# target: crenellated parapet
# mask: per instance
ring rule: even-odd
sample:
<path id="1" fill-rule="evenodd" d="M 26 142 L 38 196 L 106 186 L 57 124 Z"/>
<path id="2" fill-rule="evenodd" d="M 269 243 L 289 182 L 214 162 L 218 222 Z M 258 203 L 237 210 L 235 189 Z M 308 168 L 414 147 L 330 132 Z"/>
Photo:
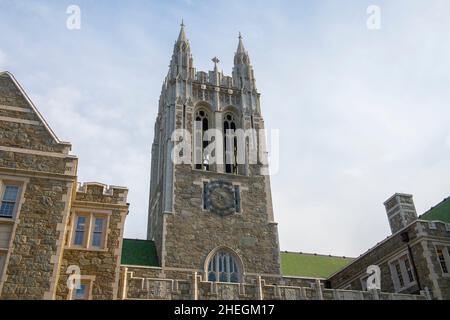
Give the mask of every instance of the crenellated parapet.
<path id="1" fill-rule="evenodd" d="M 127 200 L 128 190 L 126 187 L 116 186 L 109 186 L 105 184 L 96 182 L 87 182 L 83 183 L 78 183 L 76 193 L 76 201 L 85 201 L 94 202 L 115 204 L 120 205 L 127 205 Z"/>

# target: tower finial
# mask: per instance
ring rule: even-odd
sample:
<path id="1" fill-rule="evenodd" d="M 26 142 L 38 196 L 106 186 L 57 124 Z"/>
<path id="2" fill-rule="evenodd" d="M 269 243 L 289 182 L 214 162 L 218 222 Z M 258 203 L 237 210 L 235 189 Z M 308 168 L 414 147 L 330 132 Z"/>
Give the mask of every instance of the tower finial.
<path id="1" fill-rule="evenodd" d="M 184 29 L 185 25 L 184 24 L 184 19 L 182 19 L 180 27 L 180 31 L 177 42 L 183 42 L 187 41 L 187 39 Z"/>
<path id="2" fill-rule="evenodd" d="M 239 37 L 238 37 L 239 39 L 238 43 L 237 54 L 243 54 L 245 53 L 245 49 L 243 44 L 241 32 L 239 32 Z"/>

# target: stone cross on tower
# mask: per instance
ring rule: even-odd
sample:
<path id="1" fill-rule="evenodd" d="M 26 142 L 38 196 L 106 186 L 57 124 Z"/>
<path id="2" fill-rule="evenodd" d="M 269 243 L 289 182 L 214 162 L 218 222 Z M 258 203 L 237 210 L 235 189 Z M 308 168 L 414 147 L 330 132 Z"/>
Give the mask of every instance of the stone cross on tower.
<path id="1" fill-rule="evenodd" d="M 221 61 L 215 56 L 216 57 L 212 58 L 212 60 L 214 63 L 214 70 L 217 70 L 217 64 Z"/>
<path id="2" fill-rule="evenodd" d="M 169 268 L 178 272 L 196 272 L 208 281 L 235 282 L 255 281 L 255 275 L 269 275 L 270 279 L 281 276 L 277 224 L 274 220 L 270 187 L 270 176 L 266 175 L 265 161 L 249 161 L 250 150 L 266 150 L 260 138 L 252 148 L 238 137 L 249 138 L 236 133 L 252 129 L 258 132 L 264 128 L 264 121 L 259 108 L 260 96 L 256 88 L 254 74 L 247 51 L 240 36 L 235 55 L 232 76 L 227 76 L 218 71 L 219 58 L 213 56 L 214 70 L 200 71 L 195 70 L 185 27 L 182 23 L 172 56 L 169 70 L 162 87 L 155 127 L 152 149 L 151 179 L 149 205 L 148 240 L 154 240 L 161 269 Z M 185 154 L 190 161 L 181 163 L 174 161 L 175 142 L 172 138 L 174 131 L 186 129 L 191 135 L 193 149 Z M 197 137 L 209 137 L 210 131 L 234 135 L 229 143 L 215 136 L 216 149 L 212 148 L 211 140 L 200 138 L 200 143 L 196 142 Z"/>

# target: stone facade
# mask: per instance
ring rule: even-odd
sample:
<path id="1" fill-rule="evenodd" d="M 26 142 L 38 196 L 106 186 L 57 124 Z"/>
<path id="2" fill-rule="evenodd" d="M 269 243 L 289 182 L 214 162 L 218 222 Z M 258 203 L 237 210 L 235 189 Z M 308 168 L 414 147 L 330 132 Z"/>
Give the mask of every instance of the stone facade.
<path id="1" fill-rule="evenodd" d="M 171 153 L 173 146 L 171 139 L 172 132 L 177 129 L 186 129 L 193 137 L 197 114 L 200 110 L 206 114 L 209 122 L 208 129 L 224 130 L 225 115 L 231 114 L 239 127 L 245 129 L 263 129 L 264 125 L 259 106 L 259 94 L 256 88 L 253 71 L 248 54 L 245 50 L 241 38 L 235 57 L 233 77 L 224 76 L 216 67 L 208 73 L 195 71 L 189 45 L 183 27 L 175 45 L 169 72 L 166 78 L 161 95 L 158 115 L 155 126 L 155 138 L 152 150 L 152 172 L 148 238 L 155 241 L 161 266 L 165 268 L 189 269 L 204 275 L 210 253 L 217 248 L 222 248 L 232 251 L 240 261 L 243 276 L 260 274 L 280 277 L 280 259 L 277 224 L 273 219 L 269 176 L 263 174 L 262 162 L 256 163 L 236 164 L 235 173 L 227 172 L 226 164 L 214 163 L 206 170 L 197 167 L 195 161 L 196 146 L 189 155 L 190 164 L 174 164 L 171 160 Z M 236 211 L 233 206 L 219 211 L 209 210 L 205 204 L 206 183 L 226 184 L 229 193 L 235 187 L 239 188 L 239 212 L 232 214 L 221 214 Z"/>
<path id="2" fill-rule="evenodd" d="M 185 279 L 177 279 L 174 274 L 168 275 L 162 268 L 154 267 L 122 266 L 119 294 L 119 299 L 139 299 L 187 300 L 314 300 L 424 300 L 428 298 L 424 295 L 415 295 L 395 293 L 389 293 L 378 291 L 370 291 L 335 289 L 326 289 L 322 281 L 310 279 L 299 279 L 292 281 L 288 284 L 269 283 L 260 276 L 242 283 L 229 283 L 204 281 L 198 273 L 186 273 L 186 277 L 179 277 Z"/>
<path id="3" fill-rule="evenodd" d="M 104 249 L 89 249 L 73 247 L 70 235 L 70 233 L 67 233 L 64 251 L 60 267 L 60 277 L 57 292 L 57 299 L 66 299 L 70 293 L 67 284 L 67 280 L 69 276 L 66 271 L 70 265 L 76 265 L 80 267 L 81 275 L 95 278 L 92 289 L 92 299 L 116 299 L 118 292 L 119 271 L 120 267 L 121 248 L 125 218 L 128 212 L 128 206 L 126 202 L 127 189 L 119 187 L 111 187 L 107 190 L 105 186 L 98 184 L 86 184 L 77 191 L 77 193 L 71 207 L 71 217 L 69 218 L 68 229 L 73 230 L 75 222 L 74 215 L 78 212 L 88 212 L 103 213 L 108 216 L 108 226 L 105 240 L 106 244 Z"/>
<path id="4" fill-rule="evenodd" d="M 450 229 L 447 223 L 416 220 L 410 224 L 365 253 L 340 271 L 330 277 L 329 283 L 332 288 L 356 290 L 363 290 L 363 280 L 367 278 L 366 270 L 369 265 L 378 265 L 381 270 L 381 289 L 385 292 L 392 293 L 417 294 L 422 291 L 427 292 L 432 299 L 450 299 L 450 276 L 442 270 L 437 253 L 437 247 L 450 247 Z M 399 284 L 395 262 L 402 256 L 408 258 L 413 281 L 403 286 Z M 407 282 L 408 272 L 403 272 L 403 282 Z"/>
<path id="5" fill-rule="evenodd" d="M 224 76 L 217 68 L 218 59 L 214 58 L 214 71 L 196 73 L 188 42 L 183 25 L 175 45 L 168 74 L 164 82 L 158 108 L 152 154 L 148 231 L 148 240 L 155 241 L 160 267 L 121 266 L 121 298 L 128 299 L 317 299 L 425 299 L 424 295 L 406 295 L 377 292 L 337 290 L 326 287 L 330 283 L 322 279 L 283 277 L 280 268 L 280 255 L 277 226 L 273 214 L 269 175 L 266 174 L 265 159 L 258 158 L 258 163 L 238 163 L 232 172 L 225 163 L 194 162 L 198 153 L 203 154 L 204 147 L 192 144 L 192 148 L 181 151 L 187 163 L 174 163 L 172 151 L 175 147 L 172 137 L 173 130 L 186 130 L 195 137 L 199 124 L 195 121 L 201 121 L 202 130 L 214 128 L 223 133 L 227 115 L 232 114 L 237 128 L 258 130 L 265 128 L 260 106 L 260 95 L 257 91 L 253 69 L 247 52 L 240 37 L 234 60 L 233 76 Z M 213 258 L 218 251 L 227 252 L 239 261 L 241 277 L 236 283 L 210 279 Z M 221 190 L 219 200 L 209 198 L 216 188 Z M 258 139 L 257 148 L 264 150 L 264 139 Z M 231 196 L 233 188 L 239 188 L 239 197 Z M 228 150 L 223 145 L 225 157 Z M 233 201 L 240 203 L 230 206 Z M 220 157 L 216 150 L 215 157 Z"/>
<path id="6" fill-rule="evenodd" d="M 214 58 L 214 70 L 207 73 L 195 71 L 188 41 L 182 26 L 160 97 L 152 154 L 148 228 L 148 243 L 152 244 L 155 265 L 126 264 L 121 261 L 124 225 L 129 207 L 126 188 L 95 183 L 78 184 L 77 179 L 77 157 L 69 154 L 71 145 L 58 139 L 12 75 L 6 71 L 0 74 L 0 200 L 6 204 L 0 215 L 0 299 L 170 299 L 189 300 L 212 299 L 261 300 L 376 300 L 395 299 L 420 300 L 429 298 L 449 299 L 449 278 L 444 273 L 436 250 L 449 246 L 449 226 L 444 223 L 404 219 L 393 225 L 395 234 L 328 279 L 284 276 L 281 272 L 277 224 L 273 212 L 264 135 L 255 138 L 258 155 L 257 162 L 250 162 L 250 140 L 245 141 L 245 163 L 209 163 L 204 146 L 183 150 L 183 155 L 193 161 L 200 151 L 200 163 L 172 163 L 173 140 L 172 135 L 175 129 L 184 129 L 195 135 L 194 129 L 203 116 L 202 125 L 223 132 L 228 128 L 263 129 L 264 125 L 253 69 L 241 38 L 235 56 L 232 76 L 226 76 L 217 69 L 218 58 Z M 382 291 L 365 291 L 360 279 L 370 264 L 378 264 L 382 272 Z M 392 262 L 408 256 L 418 274 L 410 274 L 406 260 L 402 260 L 402 271 L 416 280 L 398 290 L 399 280 L 392 277 L 395 266 Z M 235 149 L 224 146 L 224 157 L 234 155 Z M 395 205 L 388 201 L 388 217 L 394 216 Z M 398 196 L 401 205 L 410 203 Z"/>
<path id="7" fill-rule="evenodd" d="M 11 216 L 4 214 L 0 215 L 0 272 L 0 299 L 66 299 L 72 297 L 68 293 L 66 269 L 70 265 L 80 266 L 82 280 L 86 275 L 97 277 L 92 282 L 92 298 L 113 299 L 117 297 L 123 227 L 128 208 L 126 188 L 116 187 L 107 188 L 99 184 L 86 184 L 84 188 L 78 189 L 77 180 L 77 158 L 69 153 L 72 145 L 60 141 L 55 135 L 15 79 L 9 72 L 0 73 L 0 197 L 8 186 L 18 186 L 18 191 Z M 68 240 L 73 233 L 73 215 L 76 210 L 87 212 L 101 212 L 109 216 L 108 229 L 104 231 L 108 240 L 101 252 L 93 250 L 73 250 Z"/>

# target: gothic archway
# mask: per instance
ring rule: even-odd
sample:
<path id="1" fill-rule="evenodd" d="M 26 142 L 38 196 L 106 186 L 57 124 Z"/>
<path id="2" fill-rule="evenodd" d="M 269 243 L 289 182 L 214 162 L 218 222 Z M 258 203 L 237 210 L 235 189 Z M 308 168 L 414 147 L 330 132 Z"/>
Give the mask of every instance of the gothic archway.
<path id="1" fill-rule="evenodd" d="M 206 280 L 214 282 L 222 282 L 239 283 L 243 281 L 243 266 L 242 262 L 240 258 L 232 249 L 225 247 L 219 247 L 210 252 L 206 260 L 205 266 Z"/>

